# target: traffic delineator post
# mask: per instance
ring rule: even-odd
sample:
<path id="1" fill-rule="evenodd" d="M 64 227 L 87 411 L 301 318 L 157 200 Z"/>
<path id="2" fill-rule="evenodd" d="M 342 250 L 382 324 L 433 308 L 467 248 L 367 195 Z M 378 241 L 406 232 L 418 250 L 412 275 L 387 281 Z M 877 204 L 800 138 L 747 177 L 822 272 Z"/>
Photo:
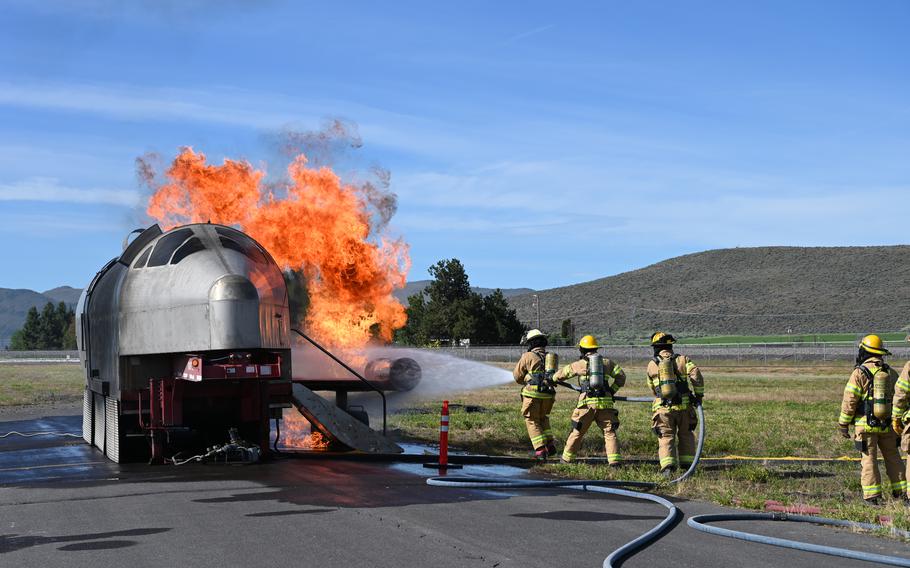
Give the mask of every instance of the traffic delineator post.
<path id="1" fill-rule="evenodd" d="M 441 470 L 450 469 L 458 469 L 462 467 L 461 465 L 448 463 L 448 443 L 449 421 L 449 402 L 444 399 L 440 417 L 439 442 L 439 461 L 436 463 L 430 463 L 424 464 L 424 467 L 431 468 L 437 468 Z"/>

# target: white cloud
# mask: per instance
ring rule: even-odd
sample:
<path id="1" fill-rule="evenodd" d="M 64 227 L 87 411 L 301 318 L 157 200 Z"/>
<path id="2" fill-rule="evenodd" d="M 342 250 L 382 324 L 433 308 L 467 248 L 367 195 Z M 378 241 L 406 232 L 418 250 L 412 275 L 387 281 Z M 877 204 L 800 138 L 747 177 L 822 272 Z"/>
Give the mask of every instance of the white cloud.
<path id="1" fill-rule="evenodd" d="M 510 44 L 519 40 L 530 37 L 549 30 L 554 28 L 556 24 L 549 24 L 525 31 L 512 36 L 508 38 L 501 43 L 506 44 Z"/>
<path id="2" fill-rule="evenodd" d="M 124 227 L 125 223 L 117 222 L 95 216 L 91 217 L 77 216 L 65 213 L 43 213 L 27 214 L 18 213 L 14 214 L 0 214 L 0 234 L 11 234 L 20 237 L 24 236 L 45 238 L 50 237 L 63 237 L 72 236 L 73 232 L 86 233 L 112 233 L 121 237 L 125 232 Z"/>
<path id="3" fill-rule="evenodd" d="M 255 104 L 241 104 L 247 94 L 227 89 L 220 92 L 197 91 L 186 89 L 142 89 L 112 86 L 99 86 L 79 84 L 59 84 L 35 85 L 0 83 L 0 105 L 82 112 L 89 112 L 119 119 L 160 120 L 182 119 L 259 128 L 276 128 L 291 120 L 300 119 L 301 114 L 269 110 L 274 106 Z"/>
<path id="4" fill-rule="evenodd" d="M 223 125 L 271 131 L 287 128 L 308 128 L 317 126 L 328 116 L 354 117 L 362 135 L 370 144 L 407 151 L 419 155 L 443 155 L 475 149 L 478 141 L 455 131 L 452 127 L 428 118 L 391 111 L 336 98 L 326 100 L 301 96 L 221 87 L 202 89 L 181 89 L 158 87 L 137 87 L 107 84 L 53 83 L 16 84 L 0 82 L 0 106 L 82 113 L 120 120 L 149 121 L 185 121 Z"/>
<path id="5" fill-rule="evenodd" d="M 134 207 L 139 204 L 141 197 L 138 191 L 94 188 L 83 189 L 61 185 L 60 180 L 56 178 L 38 177 L 33 177 L 21 181 L 4 184 L 0 184 L 0 201 L 31 201 L 61 203 L 82 203 L 105 204 L 129 207 Z"/>

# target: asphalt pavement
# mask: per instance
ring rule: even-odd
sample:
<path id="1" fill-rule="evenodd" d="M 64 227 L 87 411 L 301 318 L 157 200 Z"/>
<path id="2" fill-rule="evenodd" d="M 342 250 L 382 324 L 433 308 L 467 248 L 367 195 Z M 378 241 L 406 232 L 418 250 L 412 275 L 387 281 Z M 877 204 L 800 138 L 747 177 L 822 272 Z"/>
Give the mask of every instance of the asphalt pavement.
<path id="1" fill-rule="evenodd" d="M 113 464 L 78 438 L 0 438 L 0 565 L 18 567 L 183 566 L 224 568 L 233 566 L 382 567 L 598 567 L 612 550 L 656 525 L 666 513 L 659 505 L 609 496 L 559 490 L 486 491 L 428 487 L 423 478 L 438 473 L 415 464 L 369 463 L 288 457 L 257 465 L 222 465 L 148 466 L 144 464 Z M 624 563 L 630 567 L 678 566 L 799 567 L 822 566 L 855 568 L 866 564 L 697 533 L 681 521 L 668 535 Z M 894 540 L 797 523 L 722 523 L 752 532 L 883 554 L 910 557 L 910 545 Z M 0 422 L 0 432 L 81 431 L 81 416 L 50 417 Z M 524 471 L 513 467 L 467 466 L 458 475 L 524 475 Z M 675 502 L 686 515 L 730 511 L 707 503 L 679 500 Z"/>

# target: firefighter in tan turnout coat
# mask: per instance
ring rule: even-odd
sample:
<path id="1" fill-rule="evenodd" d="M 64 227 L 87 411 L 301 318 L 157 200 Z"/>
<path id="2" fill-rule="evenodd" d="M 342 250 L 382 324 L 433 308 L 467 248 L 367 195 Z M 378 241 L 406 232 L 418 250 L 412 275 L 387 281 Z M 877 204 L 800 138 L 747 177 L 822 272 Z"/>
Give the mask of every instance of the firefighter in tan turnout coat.
<path id="1" fill-rule="evenodd" d="M 521 342 L 528 345 L 528 350 L 520 358 L 513 371 L 513 378 L 519 384 L 523 385 L 521 392 L 522 405 L 521 412 L 524 418 L 531 443 L 535 451 L 535 456 L 542 459 L 557 452 L 550 423 L 549 415 L 555 402 L 555 385 L 545 370 L 547 338 L 540 330 L 532 329 L 525 334 Z"/>
<path id="2" fill-rule="evenodd" d="M 676 341 L 672 335 L 661 332 L 657 332 L 652 335 L 651 340 L 654 356 L 647 366 L 647 374 L 648 384 L 655 396 L 652 406 L 652 428 L 659 438 L 659 446 L 658 450 L 661 472 L 668 476 L 678 465 L 687 468 L 694 461 L 695 447 L 695 430 L 698 424 L 695 407 L 701 404 L 704 392 L 704 380 L 698 367 L 684 355 L 673 354 L 673 345 Z"/>
<path id="3" fill-rule="evenodd" d="M 910 456 L 910 360 L 904 366 L 896 384 L 892 412 L 892 427 L 894 431 L 900 438 L 900 448 Z M 910 457 L 908 457 L 905 473 L 905 484 L 910 475 Z M 910 504 L 910 487 L 907 487 L 906 499 Z M 909 335 L 906 341 L 910 341 Z"/>
<path id="4" fill-rule="evenodd" d="M 895 398 L 898 374 L 884 362 L 883 357 L 891 354 L 886 348 L 878 335 L 866 335 L 860 343 L 855 367 L 844 390 L 841 410 L 838 421 L 838 429 L 843 437 L 850 439 L 848 425 L 854 424 L 853 439 L 857 449 L 861 452 L 861 481 L 863 497 L 868 503 L 879 504 L 883 490 L 881 477 L 877 464 L 877 453 L 881 451 L 893 496 L 902 496 L 908 487 L 898 448 L 898 437 L 893 429 L 892 403 Z"/>
<path id="5" fill-rule="evenodd" d="M 619 426 L 618 412 L 614 407 L 613 394 L 625 384 L 626 376 L 618 364 L 598 354 L 599 346 L 593 336 L 585 335 L 579 343 L 580 359 L 562 368 L 554 374 L 554 381 L 568 381 L 576 379 L 581 390 L 571 418 L 572 430 L 566 443 L 562 456 L 562 462 L 572 462 L 581 446 L 583 437 L 592 423 L 596 423 L 603 433 L 606 455 L 611 466 L 619 466 L 622 460 L 616 433 Z"/>

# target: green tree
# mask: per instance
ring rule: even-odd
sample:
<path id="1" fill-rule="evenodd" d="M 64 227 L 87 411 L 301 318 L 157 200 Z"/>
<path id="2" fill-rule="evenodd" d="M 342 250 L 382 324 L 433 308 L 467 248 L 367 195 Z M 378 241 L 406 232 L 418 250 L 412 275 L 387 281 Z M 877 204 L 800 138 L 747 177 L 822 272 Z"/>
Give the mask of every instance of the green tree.
<path id="1" fill-rule="evenodd" d="M 429 273 L 433 276 L 433 281 L 423 290 L 431 302 L 442 302 L 468 299 L 472 294 L 468 277 L 462 263 L 457 259 L 446 259 L 439 261 L 428 269 Z"/>
<path id="2" fill-rule="evenodd" d="M 77 349 L 76 330 L 74 313 L 70 312 L 71 315 L 62 340 L 62 349 L 69 350 Z"/>
<path id="3" fill-rule="evenodd" d="M 432 339 L 448 340 L 469 339 L 476 326 L 471 312 L 474 305 L 473 295 L 465 269 L 458 259 L 445 259 L 428 268 L 433 280 L 424 291 L 428 299 L 424 321 L 424 332 Z"/>
<path id="4" fill-rule="evenodd" d="M 12 335 L 10 339 L 9 348 L 11 350 L 28 350 L 29 348 L 27 343 L 24 337 L 23 328 L 15 331 Z"/>
<path id="5" fill-rule="evenodd" d="M 36 349 L 39 342 L 41 321 L 37 308 L 33 306 L 28 310 L 25 322 L 22 328 L 13 334 L 11 341 L 11 349 L 21 350 Z"/>
<path id="6" fill-rule="evenodd" d="M 518 320 L 515 310 L 510 307 L 501 289 L 497 289 L 482 299 L 482 319 L 481 326 L 478 332 L 480 343 L 491 344 L 507 344 L 518 343 L 525 330 L 525 326 Z"/>
<path id="7" fill-rule="evenodd" d="M 48 302 L 44 307 L 40 314 L 38 322 L 38 335 L 36 349 L 52 349 L 56 339 L 58 325 L 56 321 L 56 310 L 52 303 Z"/>
<path id="8" fill-rule="evenodd" d="M 464 267 L 457 258 L 438 261 L 428 270 L 434 279 L 423 291 L 408 298 L 408 324 L 396 333 L 396 340 L 403 343 L 425 345 L 435 341 L 455 341 L 467 339 L 476 344 L 516 343 L 525 330 L 499 289 L 485 298 L 472 290 Z"/>
<path id="9" fill-rule="evenodd" d="M 26 320 L 21 328 L 15 332 L 11 338 L 10 348 L 16 350 L 49 349 L 72 349 L 76 347 L 75 334 L 75 315 L 72 309 L 68 308 L 62 301 L 56 307 L 49 301 L 39 313 L 36 307 L 31 307 L 27 313 Z"/>
<path id="10" fill-rule="evenodd" d="M 425 345 L 429 343 L 430 339 L 426 331 L 426 315 L 427 303 L 423 292 L 419 292 L 408 297 L 408 307 L 406 308 L 407 320 L 407 324 L 402 328 L 396 331 L 395 338 L 396 342 L 414 345 Z"/>
<path id="11" fill-rule="evenodd" d="M 570 318 L 569 318 L 562 321 L 561 328 L 561 336 L 568 344 L 574 343 L 575 339 L 575 327 Z"/>

